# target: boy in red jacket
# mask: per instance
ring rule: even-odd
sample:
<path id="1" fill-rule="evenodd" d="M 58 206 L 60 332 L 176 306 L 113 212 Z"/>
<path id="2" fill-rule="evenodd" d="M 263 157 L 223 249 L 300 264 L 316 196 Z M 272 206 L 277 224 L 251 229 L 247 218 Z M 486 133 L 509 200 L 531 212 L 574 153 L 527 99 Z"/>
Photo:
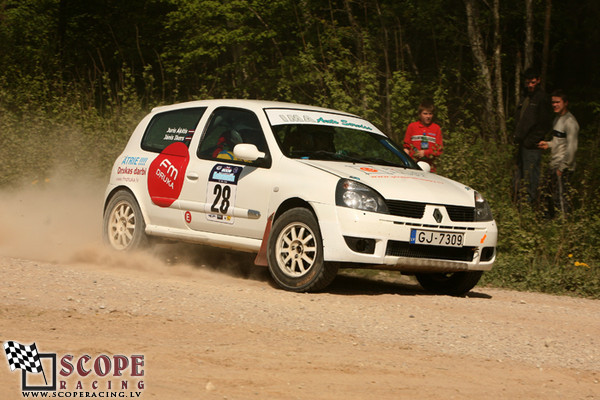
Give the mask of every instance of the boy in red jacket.
<path id="1" fill-rule="evenodd" d="M 425 100 L 420 105 L 418 109 L 418 116 L 419 120 L 408 125 L 404 140 L 404 151 L 417 161 L 426 161 L 431 167 L 431 172 L 436 172 L 435 159 L 441 155 L 443 150 L 443 145 L 442 134 L 440 126 L 432 122 L 435 108 L 432 100 Z"/>

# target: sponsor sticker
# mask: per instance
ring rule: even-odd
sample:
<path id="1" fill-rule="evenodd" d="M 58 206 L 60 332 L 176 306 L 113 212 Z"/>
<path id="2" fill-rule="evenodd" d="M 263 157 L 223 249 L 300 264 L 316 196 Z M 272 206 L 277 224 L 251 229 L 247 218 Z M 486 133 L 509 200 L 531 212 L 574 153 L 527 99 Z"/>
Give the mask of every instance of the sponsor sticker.
<path id="1" fill-rule="evenodd" d="M 237 184 L 244 167 L 236 165 L 216 164 L 211 171 L 207 188 L 206 216 L 209 221 L 232 224 L 234 223 L 233 211 L 235 206 L 237 188 Z"/>
<path id="2" fill-rule="evenodd" d="M 289 109 L 268 109 L 266 112 L 270 122 L 273 125 L 298 124 L 303 124 L 322 125 L 343 127 L 361 130 L 365 131 L 381 133 L 382 132 L 369 122 L 360 118 L 348 115 L 339 114 L 316 111 Z"/>
<path id="3" fill-rule="evenodd" d="M 148 161 L 148 157 L 138 157 L 125 155 L 122 159 L 120 163 L 116 167 L 116 181 L 123 182 L 136 183 L 140 181 L 140 178 L 144 178 L 147 174 L 147 169 L 146 165 Z"/>
<path id="4" fill-rule="evenodd" d="M 426 179 L 424 173 L 421 171 L 381 166 L 368 166 L 346 165 L 348 167 L 358 170 L 369 177 L 371 179 L 410 179 L 421 180 L 439 184 L 445 184 L 440 180 Z"/>
<path id="5" fill-rule="evenodd" d="M 148 171 L 148 188 L 149 194 L 153 203 L 161 207 L 169 207 L 179 196 L 181 192 L 188 163 L 189 163 L 189 152 L 187 146 L 181 142 L 176 142 L 166 147 L 156 158 L 151 164 Z"/>

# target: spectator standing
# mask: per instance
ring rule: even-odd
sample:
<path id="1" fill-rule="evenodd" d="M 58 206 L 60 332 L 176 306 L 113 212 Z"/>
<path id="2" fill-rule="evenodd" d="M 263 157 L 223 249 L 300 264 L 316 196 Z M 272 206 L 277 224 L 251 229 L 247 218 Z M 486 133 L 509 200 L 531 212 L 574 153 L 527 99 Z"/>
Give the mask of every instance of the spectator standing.
<path id="1" fill-rule="evenodd" d="M 443 142 L 441 129 L 439 125 L 433 122 L 435 109 L 433 101 L 429 99 L 424 101 L 419 105 L 418 112 L 418 121 L 413 122 L 408 125 L 404 140 L 404 151 L 417 161 L 425 161 L 431 166 L 431 172 L 436 172 L 435 160 L 442 154 L 443 148 Z"/>
<path id="2" fill-rule="evenodd" d="M 550 217 L 554 216 L 554 208 L 558 207 L 563 214 L 568 213 L 571 208 L 568 196 L 569 182 L 572 174 L 575 168 L 575 155 L 578 145 L 578 141 L 579 125 L 576 119 L 568 109 L 568 99 L 565 93 L 561 89 L 552 93 L 551 102 L 553 110 L 556 116 L 553 123 L 552 139 L 549 141 L 539 141 L 538 147 L 544 150 L 550 148 L 551 152 L 548 175 L 546 182 L 546 199 L 548 203 L 548 213 Z"/>
<path id="3" fill-rule="evenodd" d="M 540 86 L 540 74 L 535 70 L 529 67 L 524 74 L 526 89 L 526 95 L 517 109 L 515 119 L 516 123 L 515 138 L 515 143 L 518 147 L 517 164 L 518 169 L 515 181 L 516 192 L 519 193 L 520 182 L 524 183 L 527 190 L 529 202 L 534 205 L 537 200 L 541 163 L 541 150 L 537 145 L 551 129 L 552 121 L 552 115 L 550 101 L 548 95 Z"/>

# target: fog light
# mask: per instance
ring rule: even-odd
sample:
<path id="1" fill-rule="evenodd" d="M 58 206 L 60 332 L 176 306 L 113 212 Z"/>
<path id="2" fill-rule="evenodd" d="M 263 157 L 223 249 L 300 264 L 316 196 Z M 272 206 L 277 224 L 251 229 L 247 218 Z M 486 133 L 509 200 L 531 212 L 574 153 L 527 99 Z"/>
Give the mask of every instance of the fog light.
<path id="1" fill-rule="evenodd" d="M 359 253 L 368 254 L 374 254 L 375 248 L 375 240 L 373 239 L 344 236 L 345 241 L 348 246 L 351 250 Z"/>
<path id="2" fill-rule="evenodd" d="M 487 247 L 483 248 L 481 256 L 480 261 L 489 261 L 494 257 L 495 251 L 495 247 Z"/>

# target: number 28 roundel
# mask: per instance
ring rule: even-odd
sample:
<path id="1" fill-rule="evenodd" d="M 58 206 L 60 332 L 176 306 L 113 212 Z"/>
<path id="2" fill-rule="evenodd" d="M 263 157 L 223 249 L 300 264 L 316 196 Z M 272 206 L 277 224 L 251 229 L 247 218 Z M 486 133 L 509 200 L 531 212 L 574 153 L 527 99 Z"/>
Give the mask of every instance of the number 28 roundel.
<path id="1" fill-rule="evenodd" d="M 238 181 L 243 170 L 243 166 L 230 165 L 224 164 L 216 164 L 211 171 L 207 187 L 207 192 L 206 215 L 208 220 L 215 222 L 230 223 L 234 223 L 233 212 L 235 205 L 237 186 Z"/>
<path id="2" fill-rule="evenodd" d="M 150 165 L 148 176 L 148 189 L 152 202 L 157 205 L 163 207 L 169 207 L 180 195 L 189 161 L 189 152 L 187 146 L 181 142 L 175 142 L 166 147 Z"/>

